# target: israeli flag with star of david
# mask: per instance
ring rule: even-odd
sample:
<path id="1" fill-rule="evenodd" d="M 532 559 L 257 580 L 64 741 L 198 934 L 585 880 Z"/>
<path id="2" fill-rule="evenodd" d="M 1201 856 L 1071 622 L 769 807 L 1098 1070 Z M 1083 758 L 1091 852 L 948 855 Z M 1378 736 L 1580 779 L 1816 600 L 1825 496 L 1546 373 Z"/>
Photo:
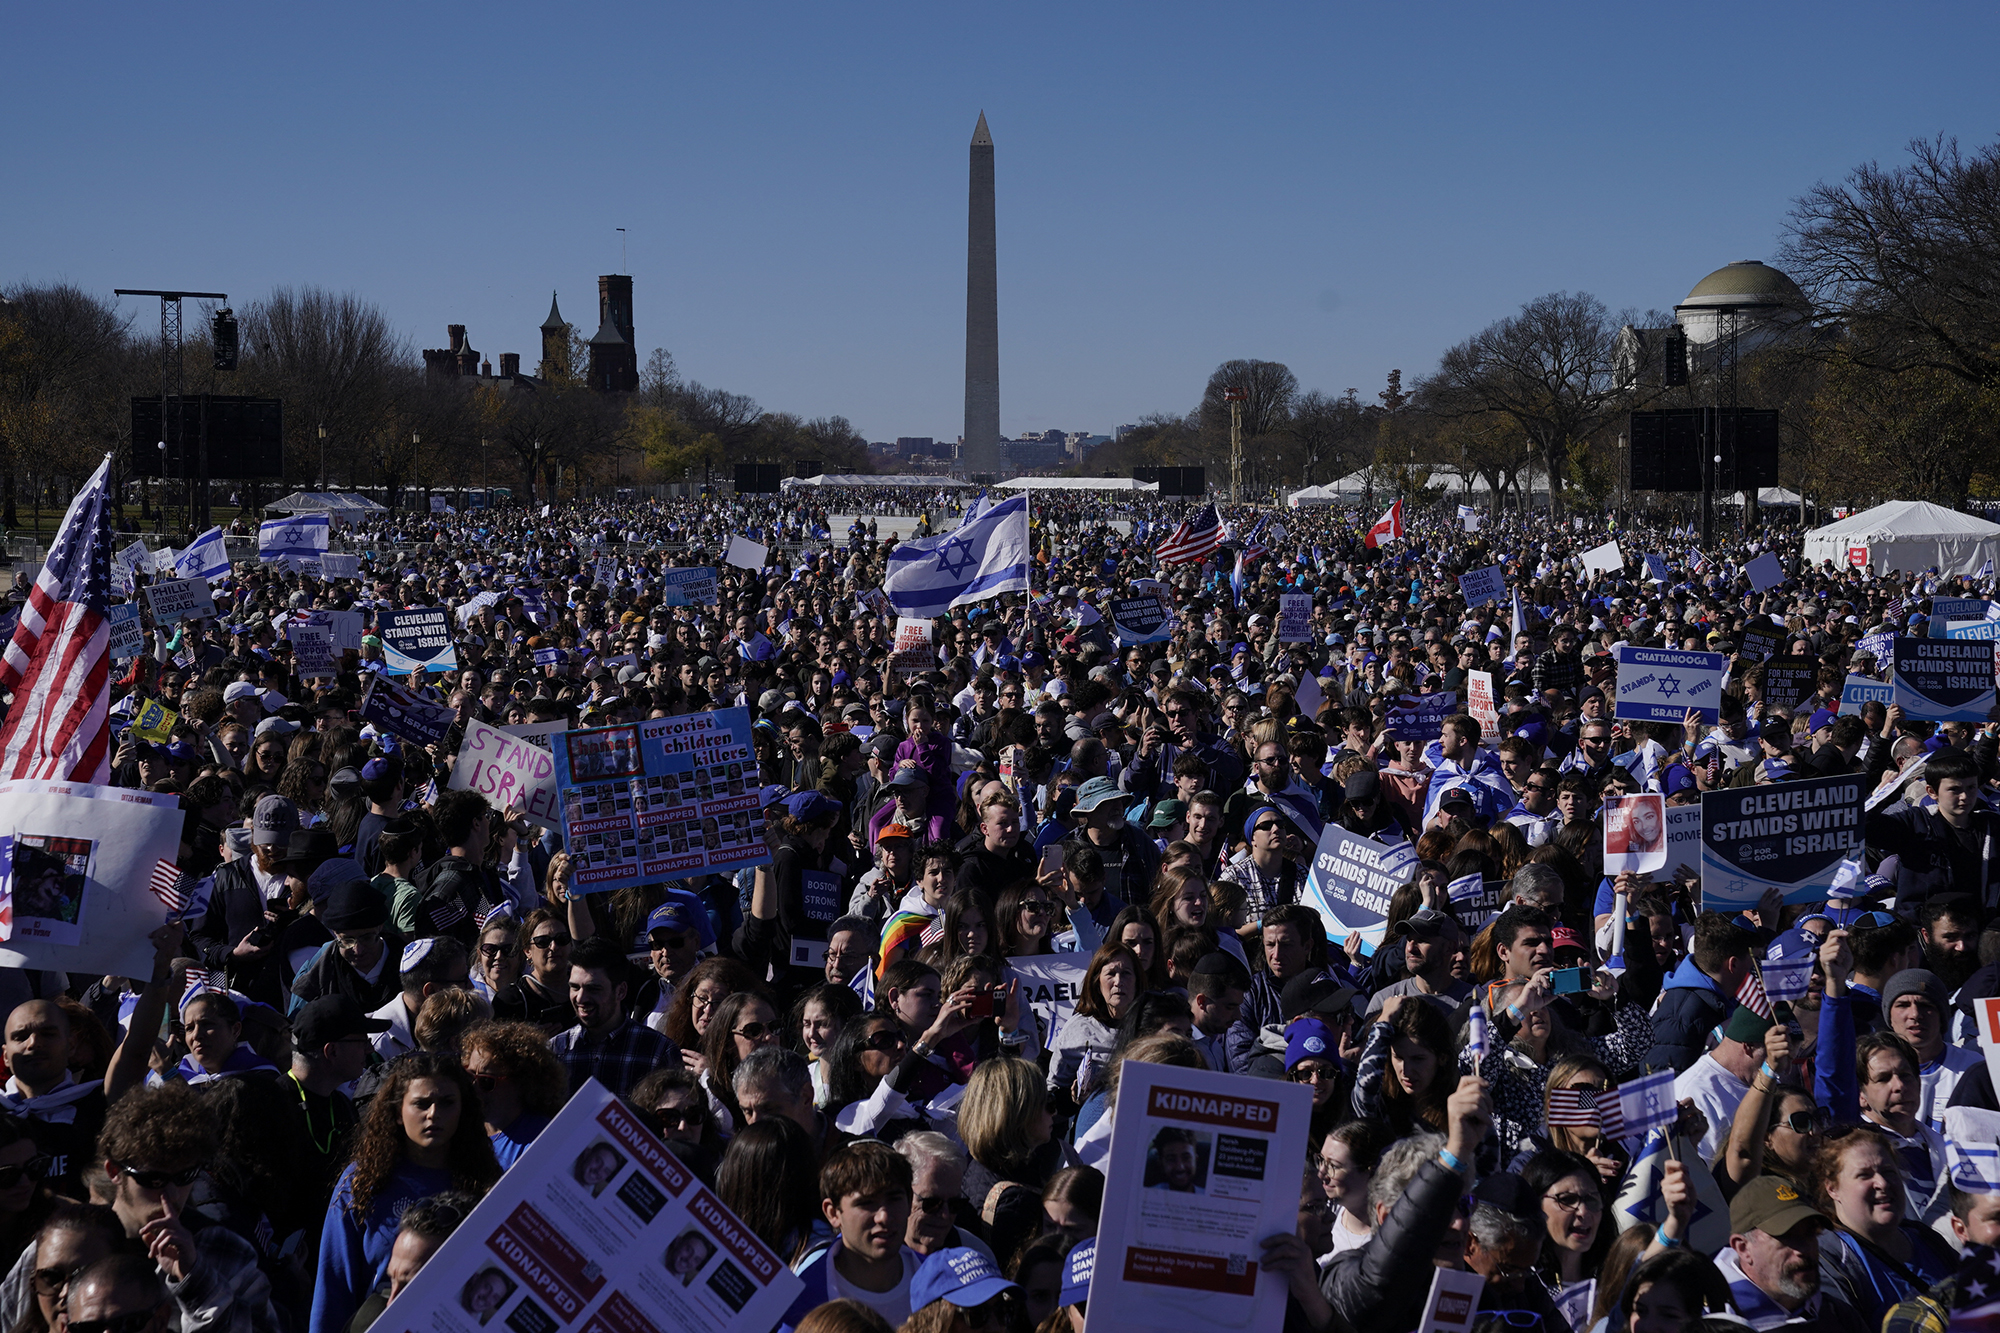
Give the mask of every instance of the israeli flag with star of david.
<path id="1" fill-rule="evenodd" d="M 883 589 L 899 616 L 938 617 L 957 606 L 981 601 L 1005 592 L 1027 592 L 1030 588 L 1030 537 L 1026 497 L 1015 497 L 988 508 L 947 534 L 902 542 L 890 554 Z"/>

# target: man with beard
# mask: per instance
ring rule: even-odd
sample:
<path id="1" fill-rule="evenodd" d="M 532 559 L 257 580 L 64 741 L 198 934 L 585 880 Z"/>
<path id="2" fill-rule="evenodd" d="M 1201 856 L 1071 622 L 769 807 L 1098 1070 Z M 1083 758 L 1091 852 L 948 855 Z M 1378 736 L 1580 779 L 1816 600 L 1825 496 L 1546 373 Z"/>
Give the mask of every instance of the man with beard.
<path id="1" fill-rule="evenodd" d="M 1828 1219 L 1804 1200 L 1797 1185 L 1775 1176 L 1760 1176 L 1748 1182 L 1730 1202 L 1730 1246 L 1716 1258 L 1736 1305 L 1753 1329 L 1766 1330 L 1788 1323 L 1814 1324 L 1823 1333 L 1864 1333 L 1868 1325 L 1851 1305 L 1820 1290 L 1820 1234 Z"/>
<path id="2" fill-rule="evenodd" d="M 1980 925 L 1969 895 L 1947 894 L 1927 900 L 1919 914 L 1920 936 L 1925 968 L 1940 978 L 1948 994 L 1955 994 L 1979 964 L 1978 951 Z"/>
<path id="3" fill-rule="evenodd" d="M 1197 1147 L 1189 1131 L 1170 1127 L 1160 1131 L 1155 1140 L 1160 1179 L 1148 1188 L 1184 1193 L 1202 1193 L 1196 1181 L 1198 1166 Z"/>

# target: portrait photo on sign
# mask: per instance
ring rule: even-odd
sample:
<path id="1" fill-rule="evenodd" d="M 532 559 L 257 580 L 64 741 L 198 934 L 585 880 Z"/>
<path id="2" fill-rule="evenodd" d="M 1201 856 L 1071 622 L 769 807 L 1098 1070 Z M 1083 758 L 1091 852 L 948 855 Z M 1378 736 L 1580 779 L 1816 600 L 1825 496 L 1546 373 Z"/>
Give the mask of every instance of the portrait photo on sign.
<path id="1" fill-rule="evenodd" d="M 669 1274 L 676 1278 L 683 1287 L 690 1285 L 716 1252 L 717 1246 L 701 1230 L 691 1227 L 675 1238 L 666 1249 L 662 1262 Z"/>
<path id="2" fill-rule="evenodd" d="M 1158 1130 L 1151 1143 L 1145 1178 L 1145 1188 L 1188 1194 L 1205 1194 L 1213 1137 L 1210 1133 L 1169 1126 Z"/>
<path id="3" fill-rule="evenodd" d="M 15 837 L 13 872 L 13 914 L 16 920 L 30 918 L 67 925 L 76 925 L 81 915 L 93 844 L 89 839 L 21 833 Z"/>
<path id="4" fill-rule="evenodd" d="M 518 1285 L 511 1277 L 496 1267 L 487 1266 L 481 1269 L 468 1279 L 460 1291 L 459 1305 L 483 1327 L 504 1307 Z"/>
<path id="5" fill-rule="evenodd" d="M 1622 873 L 1648 873 L 1665 868 L 1667 856 L 1665 797 L 1657 793 L 1642 793 L 1607 801 L 1602 809 L 1604 874 L 1612 876 Z"/>
<path id="6" fill-rule="evenodd" d="M 567 741 L 572 783 L 594 782 L 605 779 L 638 776 L 643 770 L 639 749 L 637 727 L 623 727 L 570 734 Z"/>
<path id="7" fill-rule="evenodd" d="M 575 1160 L 571 1173 L 574 1180 L 597 1198 L 625 1166 L 626 1158 L 607 1141 L 599 1140 L 584 1150 Z"/>

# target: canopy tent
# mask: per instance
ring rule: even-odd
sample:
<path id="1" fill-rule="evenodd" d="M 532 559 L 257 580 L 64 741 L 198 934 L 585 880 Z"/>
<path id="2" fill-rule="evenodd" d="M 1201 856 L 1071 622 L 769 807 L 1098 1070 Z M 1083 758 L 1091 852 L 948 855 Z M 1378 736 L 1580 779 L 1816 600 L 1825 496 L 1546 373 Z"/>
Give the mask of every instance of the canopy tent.
<path id="1" fill-rule="evenodd" d="M 1360 494 L 1359 490 L 1351 491 L 1342 491 L 1340 481 L 1300 489 L 1292 492 L 1285 499 L 1286 506 L 1292 508 L 1311 507 L 1345 502 L 1353 499 Z"/>
<path id="2" fill-rule="evenodd" d="M 785 478 L 780 481 L 781 488 L 786 489 L 801 486 L 825 487 L 834 486 L 878 486 L 962 489 L 971 487 L 971 483 L 943 475 L 907 474 L 823 474 L 810 478 Z"/>
<path id="3" fill-rule="evenodd" d="M 1778 487 L 1769 487 L 1758 490 L 1758 505 L 1765 507 L 1795 507 L 1799 505 L 1803 497 L 1796 492 Z M 1745 503 L 1745 492 L 1739 491 L 1718 499 L 1716 503 L 1740 507 Z"/>
<path id="4" fill-rule="evenodd" d="M 1089 477 L 1020 477 L 997 483 L 995 489 L 1033 491 L 1062 490 L 1136 492 L 1157 492 L 1158 484 L 1137 481 L 1129 478 Z"/>
<path id="5" fill-rule="evenodd" d="M 1806 533 L 1802 555 L 1809 562 L 1833 561 L 1836 565 L 1869 564 L 1884 572 L 1921 572 L 1934 567 L 1943 575 L 1976 575 L 1988 562 L 2000 559 L 2000 524 L 1922 501 L 1893 500 Z"/>
<path id="6" fill-rule="evenodd" d="M 333 492 L 310 492 L 300 491 L 264 505 L 266 512 L 300 513 L 305 512 L 323 512 L 332 515 L 351 518 L 386 511 L 386 507 L 363 495 Z"/>

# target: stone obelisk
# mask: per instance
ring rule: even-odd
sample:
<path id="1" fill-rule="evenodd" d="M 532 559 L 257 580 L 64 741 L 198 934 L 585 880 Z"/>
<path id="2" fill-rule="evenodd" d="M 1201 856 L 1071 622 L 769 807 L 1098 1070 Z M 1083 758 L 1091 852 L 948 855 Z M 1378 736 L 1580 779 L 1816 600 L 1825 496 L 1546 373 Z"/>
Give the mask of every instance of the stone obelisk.
<path id="1" fill-rule="evenodd" d="M 993 142 L 982 110 L 971 142 L 968 229 L 965 408 L 960 470 L 966 474 L 997 474 L 1000 469 L 999 375 L 994 158 Z"/>

